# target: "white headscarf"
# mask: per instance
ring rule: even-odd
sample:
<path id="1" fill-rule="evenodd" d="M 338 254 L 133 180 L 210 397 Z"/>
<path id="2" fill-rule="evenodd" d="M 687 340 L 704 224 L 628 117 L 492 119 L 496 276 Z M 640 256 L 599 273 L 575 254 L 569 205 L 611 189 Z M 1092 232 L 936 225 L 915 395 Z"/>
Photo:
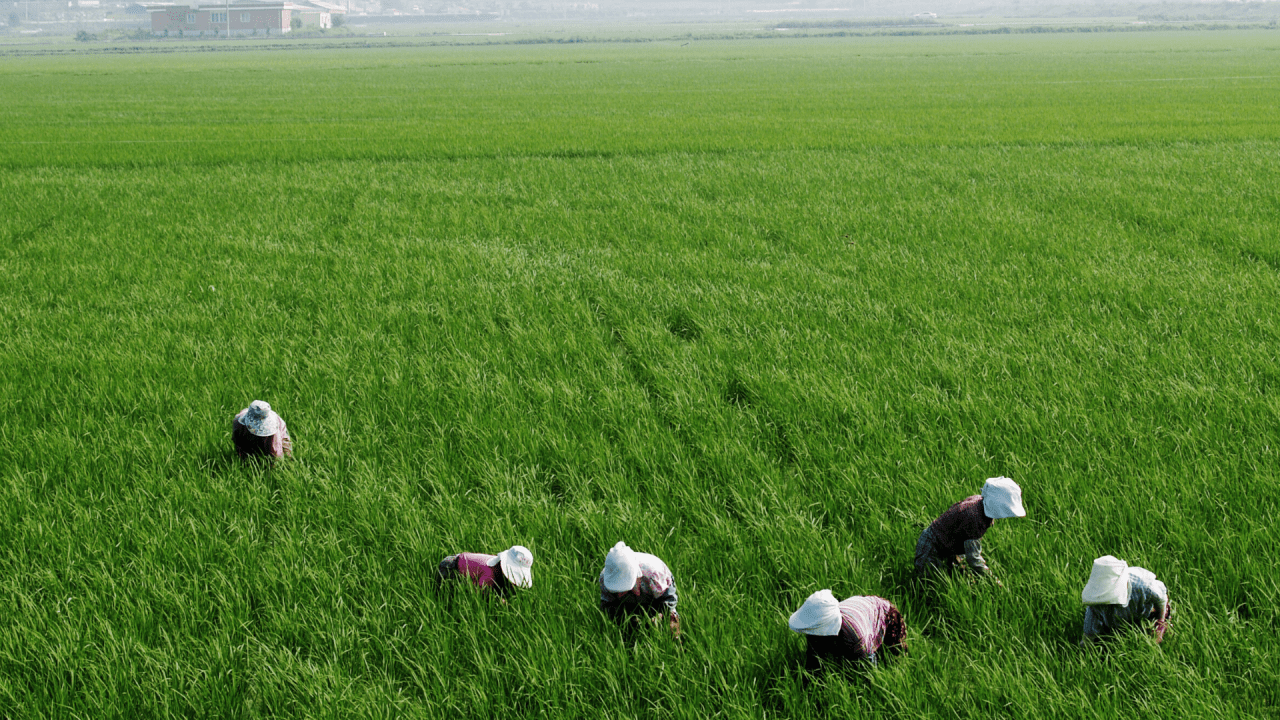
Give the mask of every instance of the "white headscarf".
<path id="1" fill-rule="evenodd" d="M 602 576 L 605 589 L 611 592 L 625 592 L 633 589 L 640 574 L 639 564 L 634 551 L 620 540 L 606 555 L 605 564 Z"/>
<path id="2" fill-rule="evenodd" d="M 838 634 L 841 628 L 842 620 L 838 602 L 829 589 L 823 589 L 810 595 L 799 609 L 790 616 L 788 625 L 792 630 L 802 634 L 820 636 L 833 636 Z"/>
<path id="3" fill-rule="evenodd" d="M 1021 502 L 1021 489 L 1012 479 L 1005 477 L 996 477 L 987 480 L 982 490 L 984 512 L 989 518 L 998 519 L 1017 517 L 1024 517 L 1026 513 Z"/>
<path id="4" fill-rule="evenodd" d="M 1130 569 L 1126 562 L 1113 556 L 1107 555 L 1095 559 L 1088 582 L 1081 594 L 1081 600 L 1086 605 L 1114 605 L 1127 606 L 1129 599 L 1129 589 Z"/>

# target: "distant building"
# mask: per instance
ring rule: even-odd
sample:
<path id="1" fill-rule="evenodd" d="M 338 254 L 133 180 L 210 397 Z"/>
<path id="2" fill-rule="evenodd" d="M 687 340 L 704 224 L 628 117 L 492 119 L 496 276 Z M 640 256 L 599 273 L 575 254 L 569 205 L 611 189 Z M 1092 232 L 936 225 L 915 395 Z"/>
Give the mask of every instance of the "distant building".
<path id="1" fill-rule="evenodd" d="M 301 0 L 299 4 L 315 8 L 329 12 L 331 16 L 338 14 L 346 14 L 346 9 L 343 5 L 322 1 L 324 0 Z"/>
<path id="2" fill-rule="evenodd" d="M 229 30 L 231 35 L 282 34 L 291 32 L 294 19 L 300 20 L 303 27 L 328 28 L 332 26 L 332 14 L 342 9 L 329 3 L 293 2 L 286 0 L 279 2 L 241 0 L 229 3 L 212 3 L 195 5 L 149 4 L 152 34 L 225 36 Z"/>

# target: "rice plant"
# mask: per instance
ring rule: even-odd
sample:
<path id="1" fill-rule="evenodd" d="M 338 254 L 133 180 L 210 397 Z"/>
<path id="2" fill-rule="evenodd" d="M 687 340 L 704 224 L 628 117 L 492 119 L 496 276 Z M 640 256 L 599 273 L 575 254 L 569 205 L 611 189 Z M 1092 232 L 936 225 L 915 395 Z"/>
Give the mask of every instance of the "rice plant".
<path id="1" fill-rule="evenodd" d="M 569 46 L 395 47 L 318 51 L 9 57 L 0 67 L 0 278 L 0 716 L 663 717 L 1271 715 L 1277 705 L 1277 487 L 1280 125 L 1275 122 L 1280 35 L 1243 31 L 1102 36 L 861 38 Z M 785 617 L 816 589 L 885 596 L 905 611 L 912 652 L 887 667 L 808 674 Z M 996 474 L 1021 483 L 1029 517 L 996 523 L 983 544 L 1004 588 L 953 578 L 929 588 L 912 580 L 911 551 L 922 526 Z M 1079 595 L 1093 558 L 1108 553 L 1153 570 L 1168 586 L 1179 615 L 1162 645 L 1136 633 L 1081 651 Z M 686 634 L 625 633 L 598 613 L 595 575 L 617 539 L 665 559 L 678 580 Z M 534 550 L 534 586 L 506 603 L 434 577 L 440 557 L 461 550 L 493 552 L 517 542 Z M 230 417 L 252 399 L 266 399 L 290 424 L 296 455 L 277 464 L 238 461 L 230 444 Z"/>

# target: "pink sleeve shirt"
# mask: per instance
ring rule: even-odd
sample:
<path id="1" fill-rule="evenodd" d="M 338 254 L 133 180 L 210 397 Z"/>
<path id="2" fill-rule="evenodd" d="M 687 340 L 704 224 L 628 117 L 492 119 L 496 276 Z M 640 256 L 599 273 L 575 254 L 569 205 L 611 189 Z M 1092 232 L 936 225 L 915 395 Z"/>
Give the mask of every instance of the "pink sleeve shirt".
<path id="1" fill-rule="evenodd" d="M 487 565 L 498 556 L 476 553 L 463 552 L 457 555 L 457 569 L 459 573 L 470 578 L 475 585 L 480 588 L 495 586 L 497 583 L 496 574 L 500 569 L 496 566 Z"/>

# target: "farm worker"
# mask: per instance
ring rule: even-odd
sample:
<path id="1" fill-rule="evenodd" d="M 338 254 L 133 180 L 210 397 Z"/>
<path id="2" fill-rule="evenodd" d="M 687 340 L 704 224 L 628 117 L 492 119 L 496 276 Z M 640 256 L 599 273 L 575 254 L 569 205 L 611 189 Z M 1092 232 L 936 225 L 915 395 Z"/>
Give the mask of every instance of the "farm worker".
<path id="1" fill-rule="evenodd" d="M 533 554 L 528 548 L 516 545 L 496 555 L 465 552 L 447 556 L 438 564 L 438 576 L 442 580 L 452 577 L 468 577 L 476 587 L 493 589 L 501 598 L 507 596 L 515 587 L 528 588 L 532 586 L 531 567 L 533 563 Z"/>
<path id="2" fill-rule="evenodd" d="M 916 546 L 914 563 L 918 573 L 924 575 L 931 571 L 940 571 L 958 565 L 959 555 L 963 554 L 970 569 L 979 575 L 989 575 L 990 571 L 981 554 L 981 538 L 996 519 L 1022 517 L 1026 514 L 1021 501 L 1021 488 L 1012 480 L 1005 477 L 987 479 L 980 495 L 971 496 L 951 506 L 921 533 Z"/>
<path id="3" fill-rule="evenodd" d="M 1152 572 L 1140 567 L 1131 567 L 1124 561 L 1108 555 L 1095 559 L 1089 580 L 1080 597 L 1086 608 L 1083 625 L 1082 646 L 1097 637 L 1117 630 L 1126 623 L 1135 624 L 1153 623 L 1156 642 L 1162 641 L 1171 613 L 1166 586 Z"/>
<path id="4" fill-rule="evenodd" d="M 670 571 L 663 561 L 651 554 L 635 552 L 620 540 L 606 555 L 605 565 L 599 577 L 601 609 L 614 618 L 621 618 L 630 615 L 643 614 L 655 617 L 664 616 L 668 619 L 669 626 L 678 638 L 680 631 L 679 617 L 677 611 L 677 589 Z"/>
<path id="5" fill-rule="evenodd" d="M 874 666 L 877 662 L 876 653 L 882 647 L 896 654 L 907 650 L 905 622 L 899 610 L 886 599 L 873 596 L 853 596 L 838 603 L 829 588 L 813 593 L 797 611 L 789 617 L 790 629 L 807 637 L 806 669 L 817 669 L 820 659 L 865 660 Z"/>
<path id="6" fill-rule="evenodd" d="M 232 437 L 235 448 L 241 457 L 265 455 L 276 459 L 292 452 L 292 442 L 285 423 L 281 417 L 264 401 L 254 400 L 248 407 L 240 411 L 233 419 Z"/>

